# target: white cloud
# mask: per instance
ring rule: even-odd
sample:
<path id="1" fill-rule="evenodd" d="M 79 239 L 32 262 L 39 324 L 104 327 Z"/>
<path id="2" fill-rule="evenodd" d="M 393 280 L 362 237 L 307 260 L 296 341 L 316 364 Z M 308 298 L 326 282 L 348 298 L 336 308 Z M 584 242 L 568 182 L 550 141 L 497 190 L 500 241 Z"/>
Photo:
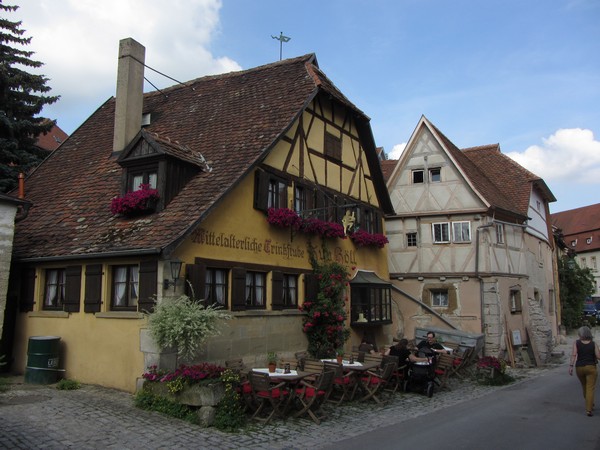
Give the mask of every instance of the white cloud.
<path id="1" fill-rule="evenodd" d="M 547 183 L 554 182 L 568 181 L 572 183 L 591 184 L 600 184 L 600 141 L 596 140 L 592 131 L 588 129 L 572 128 L 570 129 L 560 129 L 548 138 L 543 139 L 543 144 L 530 146 L 523 152 L 511 152 L 506 154 L 524 167 L 544 179 Z"/>
<path id="2" fill-rule="evenodd" d="M 407 144 L 406 142 L 403 143 L 394 145 L 392 149 L 387 156 L 388 156 L 388 159 L 399 159 Z"/>
<path id="3" fill-rule="evenodd" d="M 62 96 L 58 103 L 44 110 L 44 115 L 60 119 L 85 103 L 96 108 L 105 100 L 115 94 L 118 47 L 120 39 L 132 37 L 146 47 L 146 65 L 182 82 L 205 75 L 240 70 L 240 65 L 227 57 L 215 57 L 210 50 L 210 44 L 220 30 L 219 14 L 222 4 L 221 0 L 170 0 L 167 4 L 162 0 L 39 0 L 24 2 L 9 20 L 22 20 L 21 28 L 25 30 L 25 36 L 33 38 L 26 49 L 35 52 L 32 58 L 45 63 L 39 71 L 49 78 L 48 86 L 52 88 L 51 94 Z M 173 85 L 175 82 L 146 69 L 146 77 L 159 88 Z M 80 117 L 76 125 L 82 122 L 86 117 Z M 145 90 L 154 90 L 149 84 Z"/>

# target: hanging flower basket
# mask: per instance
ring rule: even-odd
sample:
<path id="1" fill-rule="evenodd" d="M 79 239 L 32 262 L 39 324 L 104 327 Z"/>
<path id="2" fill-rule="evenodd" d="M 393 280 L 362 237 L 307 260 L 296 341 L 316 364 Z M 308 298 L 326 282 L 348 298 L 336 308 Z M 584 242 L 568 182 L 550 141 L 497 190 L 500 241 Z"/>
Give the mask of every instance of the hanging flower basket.
<path id="1" fill-rule="evenodd" d="M 122 197 L 113 198 L 111 205 L 111 211 L 113 215 L 132 216 L 154 212 L 158 203 L 159 197 L 158 190 L 150 188 L 149 184 L 141 184 L 139 190 L 129 192 Z"/>
<path id="2" fill-rule="evenodd" d="M 374 247 L 382 248 L 389 242 L 386 236 L 378 233 L 372 234 L 360 229 L 350 234 L 350 239 L 359 247 L 373 246 Z"/>

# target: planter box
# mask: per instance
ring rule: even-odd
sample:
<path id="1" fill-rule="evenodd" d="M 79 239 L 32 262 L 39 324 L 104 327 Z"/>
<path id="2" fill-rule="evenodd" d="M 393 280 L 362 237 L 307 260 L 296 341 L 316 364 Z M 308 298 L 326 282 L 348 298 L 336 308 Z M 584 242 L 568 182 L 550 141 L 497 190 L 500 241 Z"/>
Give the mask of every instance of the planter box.
<path id="1" fill-rule="evenodd" d="M 145 381 L 142 389 L 164 398 L 172 402 L 183 404 L 197 409 L 198 418 L 201 426 L 206 427 L 211 426 L 214 421 L 216 405 L 220 402 L 224 395 L 225 391 L 224 385 L 220 381 L 216 381 L 212 384 L 208 385 L 198 385 L 186 386 L 182 391 L 175 394 L 170 393 L 166 383 Z"/>

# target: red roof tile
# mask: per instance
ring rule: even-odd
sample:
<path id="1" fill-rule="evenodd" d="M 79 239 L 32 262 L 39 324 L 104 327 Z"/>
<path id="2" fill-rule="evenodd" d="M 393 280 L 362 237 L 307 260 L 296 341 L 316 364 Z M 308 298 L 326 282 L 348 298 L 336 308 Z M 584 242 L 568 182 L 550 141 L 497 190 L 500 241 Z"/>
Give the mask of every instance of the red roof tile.
<path id="1" fill-rule="evenodd" d="M 208 215 L 218 199 L 228 192 L 259 162 L 317 93 L 322 90 L 347 104 L 352 105 L 318 69 L 315 56 L 311 54 L 247 70 L 201 78 L 157 92 L 144 94 L 144 113 L 151 113 L 152 123 L 143 129 L 152 136 L 156 136 L 169 153 L 198 152 L 210 162 L 211 172 L 204 171 L 193 177 L 163 211 L 136 219 L 115 218 L 110 211 L 110 200 L 119 194 L 122 169 L 112 151 L 115 98 L 109 99 L 27 178 L 26 198 L 34 203 L 27 219 L 17 224 L 14 248 L 16 258 L 60 257 L 131 251 L 157 252 L 176 245 L 201 221 Z"/>

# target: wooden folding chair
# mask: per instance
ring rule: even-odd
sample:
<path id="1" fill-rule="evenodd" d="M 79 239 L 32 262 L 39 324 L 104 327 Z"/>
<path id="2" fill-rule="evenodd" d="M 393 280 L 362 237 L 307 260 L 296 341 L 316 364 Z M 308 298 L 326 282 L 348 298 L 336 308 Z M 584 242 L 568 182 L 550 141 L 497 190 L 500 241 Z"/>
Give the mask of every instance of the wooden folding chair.
<path id="1" fill-rule="evenodd" d="M 383 355 L 381 363 L 381 369 L 383 369 L 387 363 L 392 362 L 396 364 L 396 369 L 392 374 L 385 388 L 393 393 L 395 393 L 398 389 L 404 382 L 404 376 L 407 365 L 405 364 L 401 367 L 399 367 L 399 357 L 391 355 Z"/>
<path id="2" fill-rule="evenodd" d="M 361 379 L 363 387 L 367 393 L 359 400 L 364 401 L 370 399 L 374 400 L 380 404 L 384 403 L 379 397 L 390 379 L 397 366 L 396 362 L 390 362 L 385 365 L 384 369 L 376 371 L 367 371 Z"/>
<path id="3" fill-rule="evenodd" d="M 295 417 L 300 417 L 306 414 L 317 424 L 319 425 L 326 415 L 322 408 L 323 403 L 328 399 L 332 389 L 335 372 L 330 370 L 324 370 L 313 383 L 301 379 L 299 387 L 295 390 L 295 398 L 300 406 L 300 410 L 296 412 Z"/>
<path id="4" fill-rule="evenodd" d="M 454 356 L 443 353 L 438 355 L 438 360 L 434 371 L 435 375 L 435 381 L 441 389 L 442 388 L 446 387 L 447 381 L 453 369 Z"/>
<path id="5" fill-rule="evenodd" d="M 332 391 L 327 400 L 334 403 L 339 404 L 345 400 L 350 399 L 354 390 L 355 381 L 356 381 L 354 377 L 344 372 L 343 365 L 335 362 L 324 362 L 324 371 L 334 371 L 334 378 Z"/>
<path id="6" fill-rule="evenodd" d="M 284 418 L 284 412 L 289 400 L 289 391 L 284 389 L 286 383 L 282 382 L 275 384 L 271 382 L 270 377 L 267 373 L 261 373 L 252 371 L 248 374 L 256 408 L 251 418 L 267 423 L 276 415 Z M 270 407 L 270 411 L 266 417 L 260 417 L 260 414 Z"/>

